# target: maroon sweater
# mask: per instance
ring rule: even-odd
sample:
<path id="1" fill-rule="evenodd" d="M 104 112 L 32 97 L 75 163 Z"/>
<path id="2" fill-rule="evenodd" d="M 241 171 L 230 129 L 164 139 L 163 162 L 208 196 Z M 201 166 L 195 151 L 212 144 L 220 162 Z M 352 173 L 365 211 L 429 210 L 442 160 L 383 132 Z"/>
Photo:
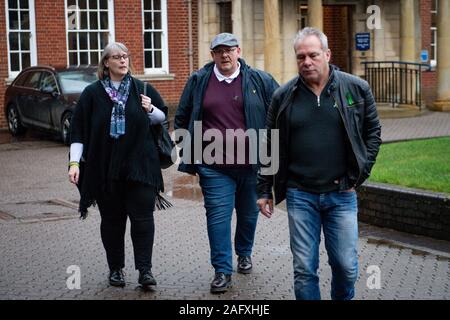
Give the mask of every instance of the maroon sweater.
<path id="1" fill-rule="evenodd" d="M 221 167 L 248 167 L 248 139 L 245 140 L 245 154 L 239 154 L 237 145 L 238 141 L 242 141 L 242 139 L 234 138 L 234 156 L 230 152 L 226 152 L 226 129 L 239 129 L 246 130 L 246 125 L 242 89 L 242 79 L 241 74 L 230 83 L 225 81 L 219 82 L 215 74 L 211 74 L 203 100 L 203 112 L 202 121 L 203 133 L 208 129 L 217 129 L 222 133 L 224 142 L 223 149 L 224 154 L 220 156 L 223 160 L 223 165 L 218 165 Z M 245 160 L 245 164 L 238 164 L 238 155 L 240 159 Z M 205 141 L 204 147 L 213 142 Z M 232 161 L 232 165 L 225 163 Z"/>

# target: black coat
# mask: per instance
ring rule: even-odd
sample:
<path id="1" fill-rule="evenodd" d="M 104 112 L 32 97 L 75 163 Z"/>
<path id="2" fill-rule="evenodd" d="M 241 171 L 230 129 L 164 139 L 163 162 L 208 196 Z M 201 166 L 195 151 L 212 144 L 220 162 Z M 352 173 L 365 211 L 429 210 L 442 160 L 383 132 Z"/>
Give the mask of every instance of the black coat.
<path id="1" fill-rule="evenodd" d="M 263 71 L 252 68 L 246 64 L 243 59 L 239 59 L 241 66 L 243 100 L 246 125 L 246 129 L 265 129 L 265 120 L 273 92 L 277 89 L 279 85 L 271 75 Z M 185 129 L 189 131 L 191 137 L 191 145 L 187 146 L 193 150 L 194 132 L 194 121 L 198 121 L 202 120 L 203 99 L 208 83 L 210 77 L 213 73 L 214 62 L 210 62 L 201 69 L 192 74 L 186 84 L 177 109 L 174 121 L 174 129 Z M 195 173 L 194 160 L 192 157 L 190 165 L 182 162 L 179 166 L 179 171 L 190 173 Z M 254 170 L 257 171 L 258 165 L 254 165 Z M 191 156 L 195 153 L 191 151 Z"/>
<path id="2" fill-rule="evenodd" d="M 154 186 L 157 192 L 164 190 L 161 170 L 159 164 L 159 158 L 155 143 L 153 132 L 148 116 L 141 105 L 140 93 L 143 93 L 144 83 L 139 80 L 132 78 L 129 96 L 125 108 L 125 134 L 118 139 L 111 138 L 109 134 L 113 103 L 99 80 L 84 89 L 77 104 L 71 123 L 71 143 L 83 143 L 83 153 L 81 161 L 82 168 L 78 185 L 80 192 L 80 213 L 84 213 L 90 205 L 94 204 L 97 198 L 103 193 L 108 191 L 113 180 L 134 181 Z M 167 108 L 158 92 L 147 83 L 147 94 L 152 100 L 152 104 L 162 111 L 167 115 Z"/>
<path id="3" fill-rule="evenodd" d="M 348 153 L 349 164 L 346 179 L 341 180 L 340 191 L 361 185 L 369 176 L 379 150 L 381 142 L 381 128 L 373 95 L 367 82 L 360 78 L 337 70 L 331 67 L 334 77 L 329 87 L 329 91 L 336 103 L 343 122 L 350 147 Z M 299 76 L 297 76 L 281 87 L 275 92 L 268 112 L 266 125 L 268 130 L 279 129 L 279 168 L 275 174 L 259 174 L 257 186 L 258 198 L 272 199 L 272 185 L 274 189 L 276 205 L 284 200 L 286 195 L 288 163 L 289 120 L 287 116 L 292 105 L 294 94 L 298 87 Z M 346 96 L 349 92 L 352 97 L 353 103 L 349 104 Z M 268 148 L 270 151 L 270 134 L 268 134 Z"/>

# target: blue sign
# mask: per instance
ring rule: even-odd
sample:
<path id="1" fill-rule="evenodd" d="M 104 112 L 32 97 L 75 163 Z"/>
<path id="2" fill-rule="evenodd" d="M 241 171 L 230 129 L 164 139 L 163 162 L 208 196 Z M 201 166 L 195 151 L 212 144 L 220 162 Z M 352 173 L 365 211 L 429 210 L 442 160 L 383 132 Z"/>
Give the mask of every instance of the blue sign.
<path id="1" fill-rule="evenodd" d="M 421 63 L 428 63 L 429 57 L 429 55 L 428 50 L 424 50 L 426 49 L 422 50 L 420 55 L 421 61 Z"/>
<path id="2" fill-rule="evenodd" d="M 361 51 L 366 51 L 370 49 L 370 33 L 356 33 L 355 36 L 355 40 L 356 50 Z"/>

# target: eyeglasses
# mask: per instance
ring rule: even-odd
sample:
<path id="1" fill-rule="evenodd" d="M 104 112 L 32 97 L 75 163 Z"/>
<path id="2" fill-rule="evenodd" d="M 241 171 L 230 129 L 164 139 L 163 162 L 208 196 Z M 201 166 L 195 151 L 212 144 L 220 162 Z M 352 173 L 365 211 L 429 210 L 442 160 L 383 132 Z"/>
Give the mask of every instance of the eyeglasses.
<path id="1" fill-rule="evenodd" d="M 115 60 L 121 60 L 122 57 L 125 60 L 129 58 L 131 56 L 128 54 L 125 54 L 121 55 L 112 55 L 109 57 Z"/>
<path id="2" fill-rule="evenodd" d="M 220 56 L 224 54 L 224 53 L 228 55 L 229 55 L 237 49 L 237 47 L 232 47 L 230 48 L 218 49 L 214 49 L 212 50 L 215 55 L 220 55 Z"/>

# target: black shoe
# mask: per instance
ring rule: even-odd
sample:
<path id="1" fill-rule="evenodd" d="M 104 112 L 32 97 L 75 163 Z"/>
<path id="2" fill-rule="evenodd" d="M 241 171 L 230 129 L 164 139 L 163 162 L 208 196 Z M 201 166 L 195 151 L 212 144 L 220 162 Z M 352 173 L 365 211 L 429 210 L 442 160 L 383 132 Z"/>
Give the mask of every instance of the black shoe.
<path id="1" fill-rule="evenodd" d="M 151 272 L 152 271 L 146 270 L 139 272 L 139 276 L 138 283 L 144 286 L 153 286 L 157 284 L 157 283 Z"/>
<path id="2" fill-rule="evenodd" d="M 109 284 L 113 286 L 120 287 L 124 287 L 125 285 L 124 273 L 123 273 L 122 269 L 117 269 L 115 270 L 110 270 L 109 280 Z"/>
<path id="3" fill-rule="evenodd" d="M 250 256 L 238 256 L 238 262 L 237 271 L 240 273 L 244 274 L 248 274 L 252 272 L 252 267 L 253 267 L 252 263 L 251 258 Z"/>
<path id="4" fill-rule="evenodd" d="M 211 293 L 221 293 L 226 292 L 228 288 L 231 284 L 231 275 L 226 275 L 221 272 L 217 272 L 219 273 L 215 273 L 214 279 L 211 283 Z"/>

